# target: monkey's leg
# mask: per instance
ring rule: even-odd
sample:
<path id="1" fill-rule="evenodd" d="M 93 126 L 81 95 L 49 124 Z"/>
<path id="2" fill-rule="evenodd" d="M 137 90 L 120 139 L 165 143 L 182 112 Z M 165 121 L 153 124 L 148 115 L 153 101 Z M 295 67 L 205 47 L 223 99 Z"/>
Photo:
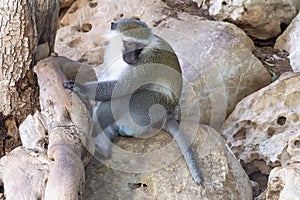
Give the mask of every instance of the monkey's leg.
<path id="1" fill-rule="evenodd" d="M 131 96 L 129 109 L 131 116 L 136 123 L 141 126 L 147 125 L 154 122 L 151 122 L 149 113 L 150 109 L 153 105 L 158 104 L 165 108 L 165 112 L 167 112 L 167 116 L 160 113 L 156 112 L 158 118 L 164 119 L 164 117 L 168 117 L 166 123 L 163 129 L 173 136 L 179 147 L 186 161 L 188 167 L 193 178 L 197 184 L 201 184 L 202 180 L 200 170 L 198 166 L 197 161 L 194 155 L 194 153 L 191 147 L 188 139 L 182 131 L 181 131 L 172 111 L 172 105 L 170 106 L 168 105 L 168 101 L 166 101 L 166 98 L 158 98 L 162 95 L 158 92 L 152 91 L 148 91 L 144 90 L 146 91 L 141 91 L 136 93 Z"/>
<path id="2" fill-rule="evenodd" d="M 201 184 L 203 180 L 202 179 L 200 169 L 199 169 L 197 161 L 194 155 L 194 153 L 191 147 L 188 139 L 185 135 L 180 129 L 178 124 L 173 114 L 168 114 L 168 119 L 164 128 L 165 131 L 172 135 L 175 140 L 177 143 L 183 155 L 188 167 L 191 174 L 196 183 L 199 185 Z"/>
<path id="3" fill-rule="evenodd" d="M 71 90 L 75 92 L 81 96 L 85 96 L 89 99 L 97 101 L 110 101 L 112 97 L 113 91 L 117 82 L 118 81 L 116 81 L 90 82 L 83 84 L 78 83 L 73 81 L 65 81 L 63 84 L 65 88 L 71 89 Z M 114 96 L 114 98 L 118 98 L 122 96 L 124 94 L 120 95 L 121 96 Z"/>
<path id="4" fill-rule="evenodd" d="M 93 118 L 94 124 L 93 131 L 93 135 L 95 138 L 96 151 L 94 156 L 99 159 L 108 159 L 111 157 L 112 141 L 118 134 L 118 133 L 117 129 L 115 125 L 115 120 L 112 114 L 111 109 L 111 102 L 109 101 L 105 101 L 107 102 L 102 102 L 98 104 L 93 113 Z"/>
<path id="5" fill-rule="evenodd" d="M 113 126 L 109 126 L 103 131 L 98 134 L 95 138 L 95 147 L 96 151 L 94 152 L 94 156 L 98 159 L 103 159 L 105 160 L 110 158 L 111 156 L 112 146 L 112 142 L 114 138 L 118 135 L 118 133 Z"/>

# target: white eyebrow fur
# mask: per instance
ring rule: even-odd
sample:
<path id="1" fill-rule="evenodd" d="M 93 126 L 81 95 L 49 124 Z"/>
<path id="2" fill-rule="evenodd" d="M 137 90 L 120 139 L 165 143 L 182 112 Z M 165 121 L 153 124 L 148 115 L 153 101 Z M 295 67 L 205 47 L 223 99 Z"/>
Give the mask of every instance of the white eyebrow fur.
<path id="1" fill-rule="evenodd" d="M 150 50 L 154 48 L 158 48 L 160 47 L 160 43 L 159 38 L 158 38 L 153 34 L 151 38 L 148 40 L 138 40 L 135 38 L 122 35 L 121 33 L 115 30 L 112 30 L 105 34 L 104 33 L 104 38 L 105 38 L 109 41 L 110 41 L 115 37 L 122 37 L 122 40 L 127 41 L 131 41 L 129 40 L 135 41 L 139 43 L 141 43 L 145 45 L 145 50 L 144 48 L 143 53 L 145 53 Z"/>

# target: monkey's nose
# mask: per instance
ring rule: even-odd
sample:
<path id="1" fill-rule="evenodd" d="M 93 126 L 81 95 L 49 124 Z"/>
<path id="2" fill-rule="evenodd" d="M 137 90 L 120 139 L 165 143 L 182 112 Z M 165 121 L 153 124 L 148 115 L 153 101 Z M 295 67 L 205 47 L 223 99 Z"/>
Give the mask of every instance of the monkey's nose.
<path id="1" fill-rule="evenodd" d="M 141 51 L 140 49 L 136 49 L 136 50 L 125 52 L 123 55 L 123 59 L 126 63 L 130 64 L 134 64 L 138 62 L 139 54 L 140 56 Z"/>

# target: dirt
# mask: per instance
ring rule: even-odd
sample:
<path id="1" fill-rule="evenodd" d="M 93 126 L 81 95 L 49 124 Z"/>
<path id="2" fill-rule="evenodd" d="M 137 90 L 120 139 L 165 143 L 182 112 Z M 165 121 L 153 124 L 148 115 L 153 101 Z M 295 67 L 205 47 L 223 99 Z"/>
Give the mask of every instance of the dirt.
<path id="1" fill-rule="evenodd" d="M 253 53 L 262 63 L 269 72 L 271 75 L 274 82 L 281 74 L 282 74 L 286 72 L 291 72 L 293 71 L 291 67 L 290 62 L 288 58 L 289 53 L 283 50 L 274 49 L 274 48 L 270 46 L 266 46 L 264 47 L 256 47 L 256 48 L 253 52 Z"/>
<path id="2" fill-rule="evenodd" d="M 6 118 L 0 113 L 0 157 L 4 156 L 5 155 L 16 147 L 21 145 L 21 141 L 18 133 L 11 133 L 15 130 L 8 131 L 7 128 L 7 121 L 11 121 Z M 10 135 L 9 133 L 10 132 Z"/>
<path id="3" fill-rule="evenodd" d="M 209 15 L 209 13 L 208 9 L 199 8 L 197 5 L 197 3 L 189 1 L 190 0 L 161 0 L 164 2 L 171 8 L 173 8 L 170 10 L 174 13 L 181 12 L 185 12 L 190 14 L 193 15 L 199 16 L 205 18 L 209 20 L 214 20 L 214 18 L 213 17 Z"/>
<path id="4" fill-rule="evenodd" d="M 12 138 L 9 136 L 8 136 L 4 133 L 0 133 L 0 157 L 1 157 L 5 155 L 15 148 L 22 145 L 21 142 L 20 138 Z"/>

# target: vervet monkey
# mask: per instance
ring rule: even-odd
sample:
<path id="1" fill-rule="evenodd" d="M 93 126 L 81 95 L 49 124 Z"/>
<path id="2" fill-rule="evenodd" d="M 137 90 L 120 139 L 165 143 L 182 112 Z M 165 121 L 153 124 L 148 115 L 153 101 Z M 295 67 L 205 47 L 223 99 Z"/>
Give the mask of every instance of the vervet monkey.
<path id="1" fill-rule="evenodd" d="M 171 46 L 163 39 L 152 33 L 151 29 L 142 21 L 135 19 L 123 19 L 111 23 L 111 30 L 107 37 L 109 44 L 105 52 L 103 72 L 99 78 L 100 81 L 81 84 L 71 81 L 64 82 L 65 87 L 71 89 L 84 98 L 88 98 L 99 102 L 93 113 L 93 120 L 95 121 L 94 130 L 97 148 L 100 149 L 100 153 L 103 158 L 109 158 L 111 154 L 111 140 L 118 134 L 129 136 L 142 137 L 158 129 L 162 129 L 171 134 L 175 139 L 185 159 L 192 176 L 198 185 L 202 182 L 200 171 L 189 141 L 185 134 L 180 130 L 179 125 L 174 116 L 174 110 L 178 102 L 182 88 L 182 77 L 180 65 L 178 59 Z"/>

